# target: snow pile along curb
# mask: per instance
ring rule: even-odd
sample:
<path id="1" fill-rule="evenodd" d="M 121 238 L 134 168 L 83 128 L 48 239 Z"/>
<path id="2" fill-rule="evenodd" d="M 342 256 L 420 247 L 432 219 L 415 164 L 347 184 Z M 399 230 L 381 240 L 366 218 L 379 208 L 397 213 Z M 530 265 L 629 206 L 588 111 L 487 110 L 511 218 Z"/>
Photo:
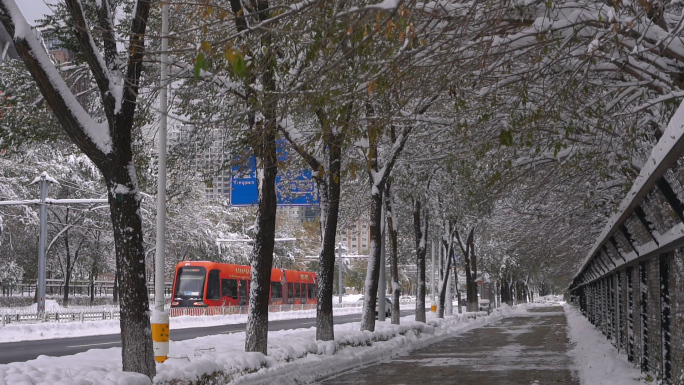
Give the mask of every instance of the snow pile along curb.
<path id="1" fill-rule="evenodd" d="M 0 326 L 0 343 L 74 337 L 120 333 L 120 319 L 104 320 L 80 322 L 60 323 L 53 322 L 22 324 L 9 324 L 5 326 Z M 247 314 L 234 314 L 232 315 L 198 316 L 180 316 L 171 318 L 172 339 L 174 330 L 199 327 L 205 327 L 247 323 Z M 269 313 L 269 321 L 295 319 L 316 317 L 316 309 Z M 362 307 L 343 307 L 334 309 L 334 315 L 360 314 Z"/>
<path id="2" fill-rule="evenodd" d="M 376 323 L 376 332 L 360 331 L 360 322 L 335 325 L 335 341 L 316 341 L 314 327 L 269 332 L 268 355 L 244 352 L 245 332 L 219 334 L 187 340 L 171 342 L 169 360 L 157 365 L 157 374 L 153 382 L 160 385 L 238 384 L 295 384 L 308 383 L 339 374 L 349 369 L 373 364 L 443 340 L 465 331 L 499 320 L 504 317 L 525 311 L 525 305 L 512 309 L 505 306 L 489 316 L 474 318 L 475 313 L 469 313 L 467 317 L 458 315 L 436 320 L 434 313 L 427 313 L 427 324 L 413 321 L 414 316 L 403 317 L 400 325 L 392 325 L 389 321 Z M 47 384 L 150 385 L 150 380 L 143 375 L 121 371 L 121 348 L 95 349 L 69 356 L 54 357 L 40 356 L 36 360 L 0 365 L 0 385 L 17 384 Z"/>
<path id="3" fill-rule="evenodd" d="M 295 384 L 308 383 L 341 373 L 352 368 L 369 365 L 451 337 L 456 334 L 503 318 L 502 312 L 495 312 L 492 316 L 473 318 L 462 316 L 449 316 L 444 319 L 430 318 L 427 323 L 409 321 L 407 316 L 400 325 L 392 325 L 388 322 L 377 322 L 375 332 L 358 331 L 359 323 L 341 325 L 343 330 L 336 329 L 336 337 L 334 341 L 316 341 L 313 329 L 306 336 L 301 332 L 269 339 L 269 352 L 267 356 L 257 353 L 234 352 L 228 355 L 212 352 L 208 353 L 200 359 L 181 362 L 177 360 L 166 367 L 158 367 L 160 372 L 155 379 L 154 384 L 185 385 L 211 383 L 258 384 Z"/>

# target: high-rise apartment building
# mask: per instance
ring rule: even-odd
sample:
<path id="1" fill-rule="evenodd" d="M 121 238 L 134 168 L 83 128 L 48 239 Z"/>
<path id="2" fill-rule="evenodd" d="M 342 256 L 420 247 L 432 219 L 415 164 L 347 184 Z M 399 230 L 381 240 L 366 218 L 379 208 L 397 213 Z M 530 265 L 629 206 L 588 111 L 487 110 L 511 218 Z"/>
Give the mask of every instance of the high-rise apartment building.
<path id="1" fill-rule="evenodd" d="M 207 135 L 200 138 L 194 126 L 189 125 L 178 124 L 169 126 L 167 137 L 167 154 L 176 156 L 181 169 L 185 170 L 191 175 L 205 178 L 205 195 L 208 199 L 229 198 L 231 182 L 229 164 L 230 154 L 220 130 L 213 130 Z"/>
<path id="2" fill-rule="evenodd" d="M 339 228 L 337 236 L 337 242 L 341 242 L 346 246 L 348 254 L 352 254 L 367 255 L 370 247 L 370 230 L 368 221 L 360 218 L 355 221 L 350 223 L 346 228 Z"/>

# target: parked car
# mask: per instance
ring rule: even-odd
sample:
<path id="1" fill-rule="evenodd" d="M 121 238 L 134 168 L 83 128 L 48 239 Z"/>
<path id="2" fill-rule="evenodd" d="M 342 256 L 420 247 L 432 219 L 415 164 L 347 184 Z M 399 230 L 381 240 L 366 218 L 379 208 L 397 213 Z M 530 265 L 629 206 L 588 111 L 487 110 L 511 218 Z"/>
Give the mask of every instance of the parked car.
<path id="1" fill-rule="evenodd" d="M 490 309 L 490 300 L 488 299 L 479 299 L 478 302 L 478 310 L 481 311 L 485 311 L 489 313 Z"/>
<path id="2" fill-rule="evenodd" d="M 392 304 L 391 300 L 387 297 L 385 297 L 385 302 L 386 300 L 385 307 L 385 316 L 386 318 L 390 318 L 392 314 Z M 375 316 L 377 317 L 378 315 L 379 301 L 376 301 L 376 307 Z"/>

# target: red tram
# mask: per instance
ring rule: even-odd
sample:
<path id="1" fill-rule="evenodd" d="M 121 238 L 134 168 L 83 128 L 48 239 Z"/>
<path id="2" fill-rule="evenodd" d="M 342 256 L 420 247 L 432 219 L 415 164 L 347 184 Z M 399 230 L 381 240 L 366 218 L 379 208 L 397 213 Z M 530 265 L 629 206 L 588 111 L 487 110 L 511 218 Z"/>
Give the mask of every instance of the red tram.
<path id="1" fill-rule="evenodd" d="M 201 261 L 189 261 L 180 263 L 176 266 L 171 307 L 242 306 L 248 305 L 251 266 L 247 266 Z M 290 304 L 313 304 L 317 303 L 316 290 L 317 278 L 315 273 L 311 272 L 280 269 L 272 269 L 269 304 L 273 305 Z"/>

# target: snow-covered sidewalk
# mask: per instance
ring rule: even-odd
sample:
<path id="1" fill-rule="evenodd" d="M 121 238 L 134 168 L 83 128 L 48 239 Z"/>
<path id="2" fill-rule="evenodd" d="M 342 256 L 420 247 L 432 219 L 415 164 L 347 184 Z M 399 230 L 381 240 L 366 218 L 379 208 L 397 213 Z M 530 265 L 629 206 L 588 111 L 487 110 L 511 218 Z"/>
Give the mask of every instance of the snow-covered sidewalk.
<path id="1" fill-rule="evenodd" d="M 155 384 L 229 383 L 234 384 L 292 384 L 309 383 L 357 367 L 373 364 L 446 339 L 475 328 L 498 321 L 508 316 L 522 315 L 530 308 L 549 305 L 530 304 L 512 309 L 506 306 L 493 312 L 490 316 L 473 319 L 461 316 L 448 316 L 444 319 L 436 319 L 433 313 L 428 313 L 428 322 L 424 324 L 413 321 L 413 316 L 402 317 L 401 325 L 391 325 L 389 321 L 377 323 L 376 332 L 360 332 L 358 322 L 335 326 L 335 341 L 315 341 L 315 328 L 269 332 L 269 355 L 244 352 L 245 333 L 222 334 L 183 341 L 171 342 L 171 358 L 163 364 L 157 364 L 157 375 L 154 380 Z M 72 356 L 58 357 L 42 357 L 26 362 L 0 365 L 0 385 L 38 384 L 119 385 L 151 384 L 145 376 L 121 371 L 120 348 L 92 349 Z M 575 361 L 582 385 L 603 385 L 616 384 L 625 385 L 646 384 L 641 373 L 621 354 L 572 306 L 563 305 L 568 323 L 568 334 L 575 347 L 568 353 Z M 195 319 L 192 323 L 211 321 Z M 210 322 L 219 322 L 218 317 Z"/>
<path id="2" fill-rule="evenodd" d="M 568 324 L 570 341 L 576 346 L 569 353 L 577 365 L 582 385 L 636 385 L 649 384 L 644 380 L 645 375 L 631 363 L 627 361 L 627 356 L 623 353 L 619 353 L 609 340 L 585 318 L 575 307 L 565 304 L 563 305 L 566 315 Z"/>
<path id="3" fill-rule="evenodd" d="M 157 365 L 157 375 L 154 380 L 154 384 L 189 384 L 212 380 L 216 383 L 307 383 L 358 366 L 380 361 L 441 340 L 470 329 L 502 318 L 506 315 L 520 310 L 505 309 L 494 312 L 491 316 L 474 319 L 461 316 L 450 316 L 445 319 L 436 319 L 432 313 L 428 313 L 428 322 L 424 324 L 412 321 L 413 316 L 403 317 L 401 325 L 391 325 L 389 321 L 377 323 L 375 332 L 359 331 L 360 326 L 358 322 L 335 326 L 335 341 L 315 341 L 315 328 L 269 332 L 269 355 L 244 352 L 245 333 L 223 334 L 170 343 L 171 358 L 164 363 Z M 121 371 L 120 348 L 91 350 L 71 356 L 59 357 L 41 357 L 27 362 L 0 365 L 0 385 L 15 384 L 109 384 L 149 384 L 150 380 L 141 375 Z"/>

